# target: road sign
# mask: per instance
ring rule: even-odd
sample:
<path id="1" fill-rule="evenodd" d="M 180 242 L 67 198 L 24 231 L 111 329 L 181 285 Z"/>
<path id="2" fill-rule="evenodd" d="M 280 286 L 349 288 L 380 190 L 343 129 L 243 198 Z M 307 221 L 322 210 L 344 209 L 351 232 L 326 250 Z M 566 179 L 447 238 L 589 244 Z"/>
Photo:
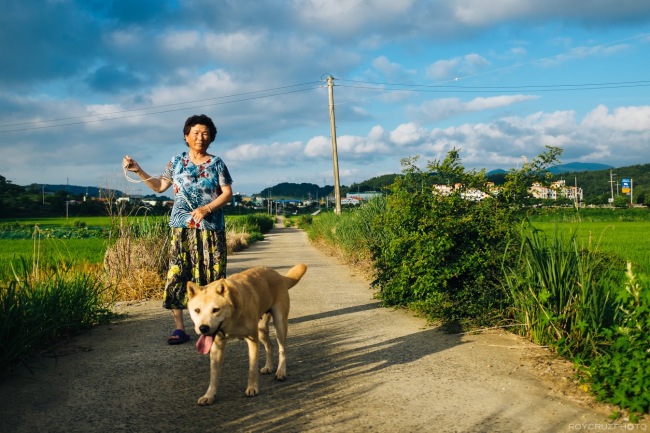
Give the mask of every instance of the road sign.
<path id="1" fill-rule="evenodd" d="M 631 181 L 628 177 L 628 179 L 622 179 L 621 182 L 621 193 L 624 194 L 628 194 L 630 193 L 631 185 Z"/>

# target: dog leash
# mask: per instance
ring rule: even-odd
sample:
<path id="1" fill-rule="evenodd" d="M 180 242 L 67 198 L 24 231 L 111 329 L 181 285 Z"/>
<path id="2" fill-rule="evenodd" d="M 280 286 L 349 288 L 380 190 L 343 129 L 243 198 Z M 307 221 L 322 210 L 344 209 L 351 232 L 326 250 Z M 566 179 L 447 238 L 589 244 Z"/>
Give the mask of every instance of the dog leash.
<path id="1" fill-rule="evenodd" d="M 153 177 L 149 177 L 145 179 L 133 179 L 128 176 L 127 167 L 123 167 L 124 176 L 128 182 L 133 183 L 142 183 L 148 180 L 161 179 L 166 179 L 172 181 L 174 180 L 165 176 Z M 183 191 L 181 186 L 176 195 L 179 195 L 186 203 L 189 207 L 191 211 L 195 210 L 186 196 Z"/>

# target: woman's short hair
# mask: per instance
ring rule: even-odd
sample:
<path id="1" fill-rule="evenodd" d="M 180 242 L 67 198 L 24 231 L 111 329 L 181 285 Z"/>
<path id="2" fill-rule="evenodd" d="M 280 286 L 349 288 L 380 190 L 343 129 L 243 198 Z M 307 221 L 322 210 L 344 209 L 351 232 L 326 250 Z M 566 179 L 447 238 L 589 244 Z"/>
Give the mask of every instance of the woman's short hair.
<path id="1" fill-rule="evenodd" d="M 210 134 L 210 144 L 215 140 L 217 133 L 217 129 L 211 118 L 204 114 L 199 115 L 194 115 L 188 118 L 185 123 L 183 130 L 183 135 L 184 137 L 188 135 L 192 127 L 196 125 L 202 125 L 208 127 Z"/>

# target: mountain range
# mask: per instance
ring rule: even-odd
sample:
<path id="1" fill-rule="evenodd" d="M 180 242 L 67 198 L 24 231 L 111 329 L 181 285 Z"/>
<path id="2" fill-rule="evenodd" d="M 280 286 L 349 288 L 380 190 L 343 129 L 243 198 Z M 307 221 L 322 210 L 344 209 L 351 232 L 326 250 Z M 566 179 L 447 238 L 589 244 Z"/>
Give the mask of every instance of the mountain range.
<path id="1" fill-rule="evenodd" d="M 569 172 L 576 172 L 595 171 L 612 169 L 615 167 L 608 165 L 596 163 L 589 163 L 573 162 L 571 163 L 563 164 L 550 168 L 548 171 L 554 174 L 564 173 Z M 488 176 L 496 174 L 504 174 L 509 171 L 502 169 L 496 169 L 487 173 Z"/>

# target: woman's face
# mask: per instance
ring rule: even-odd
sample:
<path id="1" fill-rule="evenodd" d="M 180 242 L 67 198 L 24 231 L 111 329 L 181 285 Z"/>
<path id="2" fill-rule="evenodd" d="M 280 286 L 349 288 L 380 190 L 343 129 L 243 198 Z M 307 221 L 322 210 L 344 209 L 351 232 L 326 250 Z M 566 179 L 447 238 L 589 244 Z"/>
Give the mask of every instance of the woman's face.
<path id="1" fill-rule="evenodd" d="M 205 153 L 211 142 L 211 138 L 208 126 L 198 124 L 193 126 L 192 126 L 189 132 L 185 137 L 186 142 L 191 150 L 202 153 Z"/>

